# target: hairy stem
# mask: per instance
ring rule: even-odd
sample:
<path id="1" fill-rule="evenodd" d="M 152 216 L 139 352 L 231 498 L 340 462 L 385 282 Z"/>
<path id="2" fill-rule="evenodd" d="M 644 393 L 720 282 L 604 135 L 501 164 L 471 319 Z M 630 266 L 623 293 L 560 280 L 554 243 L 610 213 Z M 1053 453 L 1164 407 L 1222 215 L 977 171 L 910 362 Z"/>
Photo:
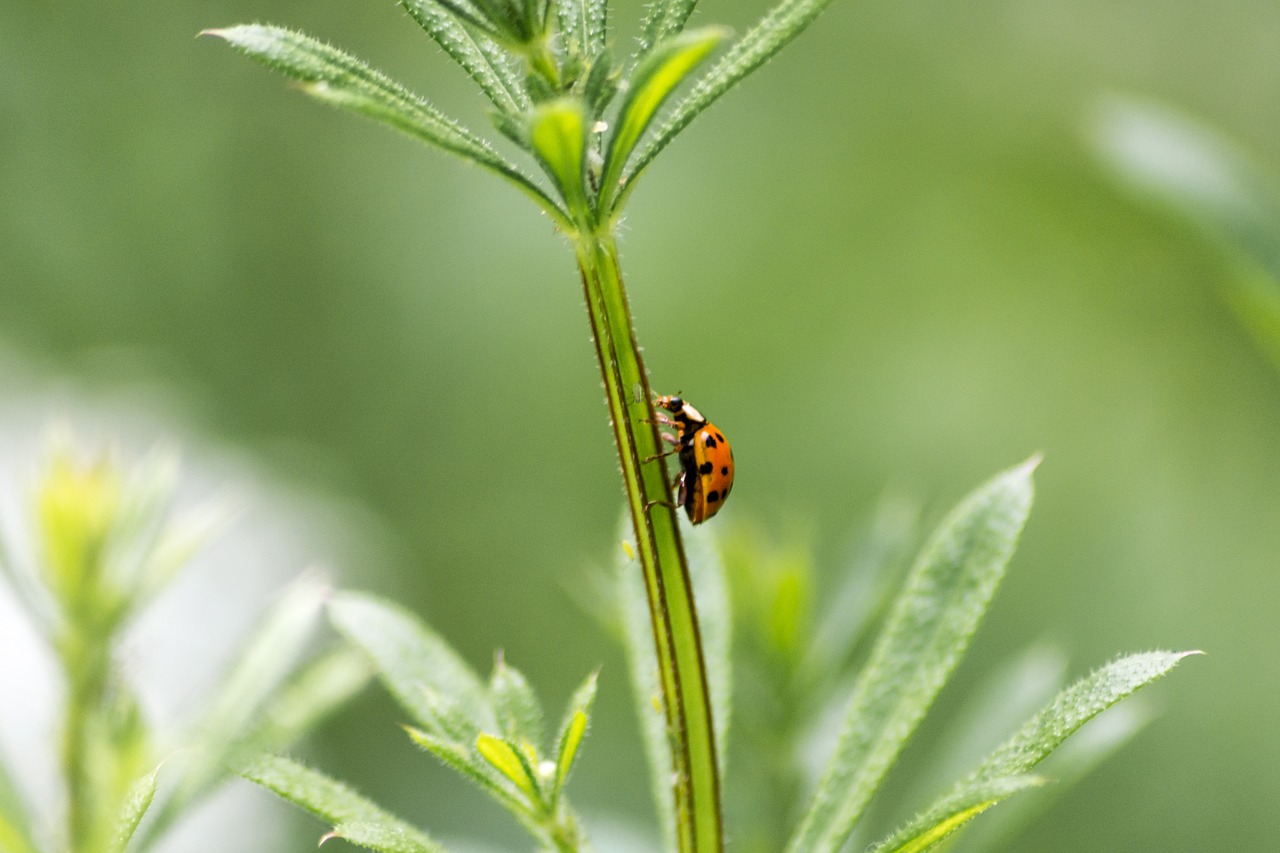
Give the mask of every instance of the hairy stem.
<path id="1" fill-rule="evenodd" d="M 633 329 L 613 237 L 581 231 L 576 237 L 577 256 L 623 474 L 625 489 L 647 592 L 671 746 L 677 839 L 681 853 L 703 853 L 723 850 L 718 766 L 716 758 L 712 713 L 693 592 L 664 463 L 649 384 Z"/>

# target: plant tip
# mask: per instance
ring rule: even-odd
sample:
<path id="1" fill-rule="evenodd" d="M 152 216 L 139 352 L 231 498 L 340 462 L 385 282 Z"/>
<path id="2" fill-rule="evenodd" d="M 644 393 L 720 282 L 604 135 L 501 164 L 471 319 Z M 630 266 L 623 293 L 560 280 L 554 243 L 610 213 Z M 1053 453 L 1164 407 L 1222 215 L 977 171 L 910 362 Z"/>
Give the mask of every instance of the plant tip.
<path id="1" fill-rule="evenodd" d="M 335 838 L 340 838 L 342 837 L 339 832 L 335 829 L 322 836 L 319 840 L 317 846 L 321 846 L 328 841 Z"/>

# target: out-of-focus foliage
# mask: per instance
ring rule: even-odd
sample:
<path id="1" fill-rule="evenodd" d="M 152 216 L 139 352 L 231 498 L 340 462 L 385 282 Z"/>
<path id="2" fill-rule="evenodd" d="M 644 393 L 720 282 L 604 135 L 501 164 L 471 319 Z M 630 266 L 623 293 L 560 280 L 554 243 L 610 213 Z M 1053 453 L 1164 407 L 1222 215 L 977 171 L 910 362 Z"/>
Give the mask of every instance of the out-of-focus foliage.
<path id="1" fill-rule="evenodd" d="M 1280 742 L 1266 735 L 1280 686 L 1255 675 L 1274 661 L 1275 573 L 1280 387 L 1216 292 L 1227 275 L 1216 252 L 1118 191 L 1090 154 L 1086 129 L 1100 93 L 1117 89 L 1150 95 L 1209 123 L 1276 172 L 1280 124 L 1270 96 L 1280 84 L 1274 3 L 915 4 L 841 2 L 782 56 L 707 113 L 656 162 L 632 200 L 623 246 L 637 323 L 656 381 L 689 394 L 732 436 L 739 469 L 733 503 L 714 523 L 812 529 L 818 565 L 846 544 L 833 534 L 868 509 L 888 482 L 925 499 L 959 492 L 1011 458 L 1043 450 L 1038 510 L 1021 541 L 1019 564 L 957 677 L 957 690 L 1031 640 L 1050 639 L 1084 663 L 1136 646 L 1206 647 L 1213 656 L 1182 689 L 1152 693 L 1165 712 L 1126 751 L 1069 793 L 1019 844 L 1040 851 L 1080 851 L 1106 836 L 1116 849 L 1266 849 L 1272 842 Z M 486 104 L 399 12 L 339 4 L 63 5 L 0 3 L 0 328 L 5 359 L 28 363 L 42 383 L 66 379 L 113 395 L 160 388 L 160 405 L 249 451 L 279 476 L 365 506 L 386 539 L 386 564 L 347 566 L 347 583 L 387 587 L 476 662 L 503 646 L 553 703 L 570 695 L 580 674 L 603 664 L 592 742 L 575 771 L 583 812 L 609 811 L 624 825 L 652 821 L 620 655 L 565 603 L 558 582 L 612 547 L 620 494 L 571 257 L 506 186 L 368 125 L 307 102 L 193 34 L 220 21 L 266 19 L 335 35 L 479 128 Z M 442 772 L 428 793 L 401 785 L 423 764 L 383 722 L 391 706 L 371 697 L 328 731 L 325 768 L 415 822 L 455 834 L 494 809 Z M 766 3 L 704 4 L 742 31 Z M 639 34 L 639 3 L 617 21 L 622 43 Z M 939 719 L 960 700 L 943 691 Z M 500 849 L 521 837 L 494 830 Z"/>
<path id="2" fill-rule="evenodd" d="M 302 579 L 271 609 L 195 719 L 180 734 L 164 730 L 148 717 L 139 686 L 121 664 L 128 628 L 219 527 L 218 513 L 208 508 L 176 514 L 171 504 L 178 479 L 175 459 L 161 452 L 131 467 L 107 450 L 87 455 L 61 430 L 30 496 L 27 518 L 5 519 L 6 530 L 34 527 L 34 537 L 18 536 L 19 546 L 0 539 L 0 575 L 51 652 L 61 689 L 61 706 L 46 724 L 57 731 L 57 803 L 40 802 L 31 771 L 0 760 L 0 847 L 13 853 L 68 849 L 83 853 L 120 853 L 147 850 L 233 770 L 259 752 L 284 748 L 365 685 L 368 669 L 347 650 L 303 664 L 328 588 L 316 578 Z M 10 705 L 35 704 L 36 678 L 8 690 Z M 5 662 L 20 667 L 24 650 L 9 647 Z M 29 730 L 23 737 L 38 742 L 41 733 Z"/>

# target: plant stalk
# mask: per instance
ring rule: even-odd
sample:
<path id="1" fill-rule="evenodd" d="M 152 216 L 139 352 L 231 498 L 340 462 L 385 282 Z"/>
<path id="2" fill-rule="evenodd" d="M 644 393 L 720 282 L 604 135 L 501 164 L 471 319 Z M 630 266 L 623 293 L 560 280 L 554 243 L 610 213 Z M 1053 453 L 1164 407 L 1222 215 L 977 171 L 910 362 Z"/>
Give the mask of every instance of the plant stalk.
<path id="1" fill-rule="evenodd" d="M 649 383 L 634 333 L 613 237 L 584 230 L 574 235 L 576 252 L 611 418 L 649 604 L 672 757 L 677 842 L 680 853 L 706 853 L 723 850 L 719 779 L 710 696 L 692 587 L 669 484 Z"/>

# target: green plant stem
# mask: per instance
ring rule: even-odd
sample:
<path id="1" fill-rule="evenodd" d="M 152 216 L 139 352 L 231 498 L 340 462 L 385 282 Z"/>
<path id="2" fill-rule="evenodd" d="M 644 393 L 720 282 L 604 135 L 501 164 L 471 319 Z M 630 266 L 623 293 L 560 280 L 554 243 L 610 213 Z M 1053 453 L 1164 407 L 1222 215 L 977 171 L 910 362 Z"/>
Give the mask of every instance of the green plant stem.
<path id="1" fill-rule="evenodd" d="M 88 760 L 92 749 L 93 717 L 101 707 L 105 683 L 102 677 L 108 665 L 100 652 L 101 646 L 71 627 L 58 645 L 67 679 L 66 713 L 62 741 L 63 776 L 67 786 L 67 836 L 71 851 L 89 850 L 98 818 L 94 804 L 95 783 L 89 770 Z"/>
<path id="2" fill-rule="evenodd" d="M 649 604 L 672 753 L 677 842 L 681 853 L 703 853 L 723 850 L 719 782 L 711 706 L 693 592 L 669 484 L 647 376 L 634 334 L 613 237 L 584 231 L 575 235 L 576 251 L 608 403 Z"/>

